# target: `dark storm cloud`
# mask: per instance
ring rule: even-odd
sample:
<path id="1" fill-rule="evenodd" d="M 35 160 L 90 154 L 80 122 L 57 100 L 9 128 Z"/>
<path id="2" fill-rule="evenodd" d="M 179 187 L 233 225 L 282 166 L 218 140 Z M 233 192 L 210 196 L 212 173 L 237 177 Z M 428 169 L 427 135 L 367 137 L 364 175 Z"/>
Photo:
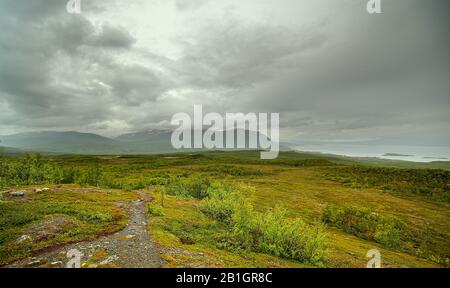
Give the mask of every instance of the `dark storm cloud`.
<path id="1" fill-rule="evenodd" d="M 353 21 L 358 25 L 346 25 L 342 30 L 337 32 L 331 27 L 325 46 L 321 45 L 306 57 L 300 54 L 288 58 L 292 65 L 272 65 L 270 80 L 252 88 L 241 95 L 248 110 L 279 111 L 289 120 L 284 123 L 286 127 L 296 127 L 295 118 L 307 116 L 316 120 L 309 123 L 303 130 L 311 130 L 306 137 L 310 140 L 331 141 L 337 137 L 355 138 L 355 134 L 365 138 L 375 138 L 381 141 L 399 143 L 404 139 L 415 139 L 414 144 L 449 144 L 450 136 L 447 132 L 450 119 L 450 85 L 447 79 L 449 75 L 449 26 L 448 19 L 443 17 L 442 13 L 436 13 L 440 8 L 430 9 L 431 1 L 425 9 L 419 10 L 424 6 L 423 2 L 413 1 L 396 1 L 384 6 L 384 14 L 370 17 L 353 13 Z M 443 10 L 448 6 L 447 2 L 432 1 Z M 272 41 L 263 41 L 258 43 L 277 43 L 278 37 L 273 37 Z M 254 46 L 251 56 L 262 50 Z M 392 128 L 394 132 L 382 134 Z M 219 41 L 217 46 L 223 47 Z"/>
<path id="2" fill-rule="evenodd" d="M 106 83 L 113 83 L 112 91 L 121 102 L 122 105 L 127 106 L 138 106 L 147 101 L 156 99 L 165 89 L 164 85 L 154 72 L 145 67 L 136 65 L 137 66 L 120 67 L 112 73 L 106 81 Z"/>
<path id="3" fill-rule="evenodd" d="M 173 112 L 190 112 L 194 103 L 204 105 L 207 110 L 221 112 L 280 112 L 282 128 L 289 141 L 364 141 L 375 143 L 449 144 L 450 100 L 450 60 L 449 2 L 445 0 L 420 1 L 416 0 L 383 1 L 383 15 L 366 14 L 364 1 L 342 1 L 342 7 L 331 1 L 323 0 L 323 7 L 334 5 L 331 13 L 320 11 L 316 19 L 299 8 L 309 5 L 306 1 L 235 1 L 218 14 L 212 10 L 220 3 L 206 0 L 138 2 L 136 10 L 126 10 L 127 6 L 114 1 L 83 1 L 83 14 L 71 15 L 65 12 L 66 0 L 0 0 L 0 129 L 34 130 L 39 129 L 104 130 L 113 134 L 167 124 Z M 256 18 L 258 5 L 269 8 L 269 16 Z M 291 9 L 295 17 L 288 21 L 283 19 Z M 160 14 L 174 9 L 174 14 Z"/>
<path id="4" fill-rule="evenodd" d="M 310 50 L 318 49 L 327 41 L 327 37 L 318 26 L 304 31 L 294 31 L 281 27 L 274 27 L 262 25 L 247 26 L 231 21 L 224 24 L 217 25 L 213 23 L 196 35 L 192 44 L 187 46 L 180 66 L 188 72 L 190 76 L 189 83 L 199 85 L 200 87 L 221 86 L 232 88 L 248 87 L 254 84 L 275 76 L 279 69 L 288 68 L 290 58 L 299 57 Z"/>
<path id="5" fill-rule="evenodd" d="M 66 17 L 66 19 L 57 22 L 55 21 L 48 26 L 53 37 L 53 42 L 47 43 L 48 47 L 53 44 L 55 49 L 63 49 L 67 52 L 74 52 L 74 50 L 87 46 L 91 46 L 95 48 L 124 49 L 129 49 L 135 44 L 136 40 L 129 32 L 122 27 L 118 27 L 105 23 L 101 25 L 101 27 L 97 28 L 87 19 L 81 16 L 76 16 L 72 17 Z"/>
<path id="6" fill-rule="evenodd" d="M 99 34 L 90 39 L 89 43 L 93 45 L 102 47 L 123 48 L 129 48 L 137 41 L 128 31 L 121 27 L 115 27 L 107 25 L 103 25 L 102 30 Z"/>
<path id="7" fill-rule="evenodd" d="M 0 21 L 3 31 L 0 37 L 0 98 L 9 110 L 2 113 L 1 124 L 21 127 L 49 129 L 56 128 L 70 128 L 82 130 L 90 125 L 114 117 L 116 106 L 136 105 L 151 93 L 152 89 L 162 90 L 159 81 L 148 68 L 127 65 L 117 62 L 116 57 L 122 52 L 129 52 L 136 41 L 129 31 L 119 26 L 114 26 L 106 22 L 98 26 L 82 15 L 70 15 L 65 12 L 65 1 L 33 1 L 29 5 L 21 1 L 6 1 L 1 3 L 2 7 Z M 101 79 L 114 85 L 109 88 Z"/>
<path id="8" fill-rule="evenodd" d="M 41 0 L 31 1 L 3 0 L 0 3 L 0 8 L 2 12 L 2 18 L 12 18 L 17 19 L 23 21 L 33 21 L 38 20 L 49 15 L 58 14 L 62 12 L 61 7 L 64 7 L 68 1 L 60 0 L 49 0 L 43 1 Z"/>

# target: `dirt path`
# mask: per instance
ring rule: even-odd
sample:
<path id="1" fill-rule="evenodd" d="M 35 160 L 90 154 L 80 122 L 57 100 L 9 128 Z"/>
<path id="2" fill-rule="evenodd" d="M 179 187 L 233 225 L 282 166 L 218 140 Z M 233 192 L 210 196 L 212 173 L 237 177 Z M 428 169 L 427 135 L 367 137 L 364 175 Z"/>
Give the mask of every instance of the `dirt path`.
<path id="1" fill-rule="evenodd" d="M 81 252 L 81 263 L 82 267 L 94 268 L 101 267 L 143 268 L 155 268 L 159 267 L 163 264 L 156 247 L 151 239 L 147 230 L 146 203 L 151 199 L 145 192 L 137 191 L 141 197 L 141 199 L 130 203 L 127 208 L 129 215 L 129 222 L 126 228 L 121 231 L 111 235 L 102 237 L 96 240 L 67 245 L 42 254 L 32 258 L 24 259 L 7 266 L 8 267 L 51 267 L 58 268 L 65 267 L 68 261 L 67 254 L 68 251 L 75 249 Z"/>

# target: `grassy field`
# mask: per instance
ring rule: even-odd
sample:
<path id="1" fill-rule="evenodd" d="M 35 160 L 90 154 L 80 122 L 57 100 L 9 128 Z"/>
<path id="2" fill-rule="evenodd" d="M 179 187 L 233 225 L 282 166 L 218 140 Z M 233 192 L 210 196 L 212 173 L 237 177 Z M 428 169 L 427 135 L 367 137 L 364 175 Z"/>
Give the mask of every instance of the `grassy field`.
<path id="1" fill-rule="evenodd" d="M 137 198 L 133 193 L 116 190 L 105 191 L 93 188 L 81 188 L 76 185 L 52 186 L 50 190 L 37 193 L 32 192 L 35 187 L 29 186 L 15 188 L 20 189 L 28 189 L 24 198 L 16 199 L 12 197 L 4 196 L 0 203 L 0 265 L 4 265 L 14 260 L 32 256 L 39 252 L 59 245 L 93 239 L 99 236 L 115 232 L 125 227 L 127 220 L 127 214 L 113 203 L 117 201 L 130 201 Z M 31 238 L 21 238 L 22 235 L 26 235 Z"/>
<path id="2" fill-rule="evenodd" d="M 348 158 L 306 153 L 283 152 L 276 161 L 260 161 L 258 152 L 238 152 L 215 152 L 183 154 L 134 156 L 20 156 L 0 158 L 0 185 L 3 190 L 33 189 L 47 185 L 52 190 L 28 196 L 20 200 L 4 196 L 0 203 L 0 265 L 52 246 L 94 237 L 120 229 L 126 222 L 126 214 L 114 204 L 118 201 L 130 201 L 136 199 L 135 190 L 146 190 L 154 197 L 147 210 L 151 219 L 148 229 L 158 247 L 167 267 L 366 267 L 366 252 L 372 248 L 381 251 L 383 267 L 448 267 L 450 255 L 450 211 L 449 194 L 450 172 L 438 162 L 439 169 L 432 169 L 434 164 L 409 164 L 405 162 L 356 161 Z M 56 218 L 61 224 L 52 236 L 30 243 L 26 241 L 16 244 L 19 236 Z"/>

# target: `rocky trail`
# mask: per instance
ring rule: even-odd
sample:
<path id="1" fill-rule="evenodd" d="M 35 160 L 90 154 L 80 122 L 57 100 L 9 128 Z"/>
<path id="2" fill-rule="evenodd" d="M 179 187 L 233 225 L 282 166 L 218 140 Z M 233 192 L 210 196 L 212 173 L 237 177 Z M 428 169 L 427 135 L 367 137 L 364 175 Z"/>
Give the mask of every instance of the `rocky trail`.
<path id="1" fill-rule="evenodd" d="M 74 262 L 67 255 L 69 251 L 81 252 L 81 258 L 79 263 L 82 268 L 114 267 L 129 268 L 154 268 L 161 267 L 163 264 L 156 247 L 151 238 L 147 230 L 146 203 L 151 199 L 145 192 L 137 191 L 141 197 L 139 200 L 129 203 L 125 207 L 129 214 L 129 221 L 126 228 L 114 234 L 102 237 L 92 241 L 81 242 L 74 244 L 70 244 L 50 250 L 34 257 L 21 260 L 7 266 L 11 268 L 20 267 L 28 267 L 37 268 L 41 267 L 54 268 L 61 268 L 66 267 L 69 261 Z"/>

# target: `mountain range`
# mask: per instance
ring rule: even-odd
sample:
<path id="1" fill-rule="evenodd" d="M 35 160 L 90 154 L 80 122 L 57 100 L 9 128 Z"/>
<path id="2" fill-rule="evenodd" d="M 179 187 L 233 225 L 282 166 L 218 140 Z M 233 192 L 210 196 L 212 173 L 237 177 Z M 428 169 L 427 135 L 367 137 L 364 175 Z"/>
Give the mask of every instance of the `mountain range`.
<path id="1" fill-rule="evenodd" d="M 149 130 L 125 134 L 114 137 L 106 137 L 91 133 L 83 133 L 74 131 L 60 132 L 51 132 L 53 131 L 21 133 L 12 135 L 0 135 L 0 146 L 6 147 L 10 150 L 36 151 L 40 152 L 59 153 L 92 154 L 137 154 L 160 153 L 168 153 L 177 151 L 171 146 L 171 140 L 172 130 Z M 247 137 L 246 147 L 248 147 L 248 136 L 252 133 L 258 133 L 246 130 L 246 139 Z"/>

